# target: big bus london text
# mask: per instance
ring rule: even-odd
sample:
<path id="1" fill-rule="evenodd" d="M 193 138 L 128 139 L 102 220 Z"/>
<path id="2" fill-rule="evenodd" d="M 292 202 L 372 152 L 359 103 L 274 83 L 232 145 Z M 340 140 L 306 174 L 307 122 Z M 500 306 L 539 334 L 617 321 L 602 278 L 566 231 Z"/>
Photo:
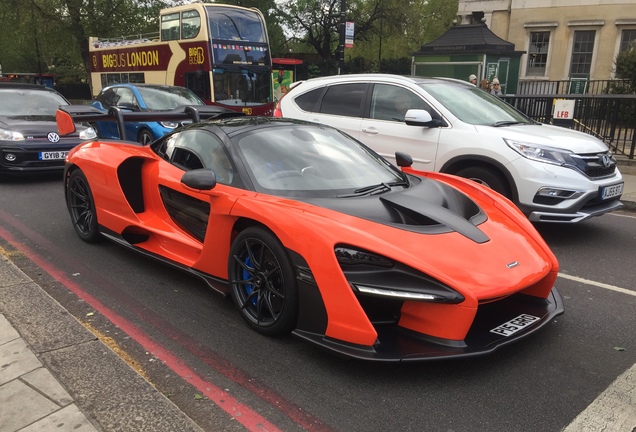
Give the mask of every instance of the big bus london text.
<path id="1" fill-rule="evenodd" d="M 175 85 L 185 87 L 193 91 L 207 104 L 219 105 L 251 115 L 271 115 L 274 107 L 273 98 L 272 66 L 269 43 L 263 15 L 259 10 L 228 5 L 199 3 L 160 10 L 160 34 L 106 40 L 90 37 L 89 44 L 93 98 L 107 85 L 125 82 Z"/>

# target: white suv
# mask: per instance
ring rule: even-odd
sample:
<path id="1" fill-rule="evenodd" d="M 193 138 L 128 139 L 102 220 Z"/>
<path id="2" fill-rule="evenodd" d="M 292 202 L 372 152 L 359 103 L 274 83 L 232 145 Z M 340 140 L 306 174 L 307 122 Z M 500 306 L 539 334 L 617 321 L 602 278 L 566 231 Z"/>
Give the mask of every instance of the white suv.
<path id="1" fill-rule="evenodd" d="M 396 150 L 413 156 L 413 168 L 454 174 L 477 181 L 510 198 L 533 222 L 577 222 L 615 210 L 622 206 L 619 200 L 623 189 L 623 181 L 614 158 L 604 143 L 590 135 L 564 128 L 537 123 L 498 98 L 479 89 L 472 84 L 453 79 L 408 77 L 378 74 L 326 76 L 299 82 L 280 100 L 274 114 L 279 117 L 290 117 L 334 126 L 356 138 L 384 157 L 394 162 Z"/>

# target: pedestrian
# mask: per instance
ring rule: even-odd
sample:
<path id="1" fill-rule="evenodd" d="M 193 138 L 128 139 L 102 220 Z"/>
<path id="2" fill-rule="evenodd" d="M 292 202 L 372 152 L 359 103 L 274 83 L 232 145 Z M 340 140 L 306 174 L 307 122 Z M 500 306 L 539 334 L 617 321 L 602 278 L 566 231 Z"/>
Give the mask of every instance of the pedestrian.
<path id="1" fill-rule="evenodd" d="M 490 92 L 490 84 L 488 80 L 486 79 L 482 79 L 479 86 L 481 89 L 487 92 Z"/>
<path id="2" fill-rule="evenodd" d="M 501 90 L 501 86 L 499 81 L 497 77 L 494 77 L 492 81 L 491 86 L 490 93 L 495 95 L 498 96 L 502 96 L 503 94 Z"/>
<path id="3" fill-rule="evenodd" d="M 472 74 L 469 77 L 469 82 L 473 84 L 473 85 L 477 85 L 477 79 L 476 75 Z"/>

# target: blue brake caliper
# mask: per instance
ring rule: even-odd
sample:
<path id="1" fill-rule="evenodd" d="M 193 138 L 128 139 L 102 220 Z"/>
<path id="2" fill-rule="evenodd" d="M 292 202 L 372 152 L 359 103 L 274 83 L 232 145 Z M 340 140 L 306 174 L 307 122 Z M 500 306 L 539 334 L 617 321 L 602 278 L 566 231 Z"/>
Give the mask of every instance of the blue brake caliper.
<path id="1" fill-rule="evenodd" d="M 245 291 L 248 297 L 250 296 L 254 289 L 254 285 L 252 284 L 245 284 Z M 243 269 L 242 272 L 243 280 L 247 280 L 250 278 L 250 274 L 247 270 Z M 244 263 L 245 263 L 247 267 L 253 268 L 252 262 L 249 256 L 245 259 Z M 257 302 L 256 297 L 256 295 L 249 300 L 255 306 Z"/>

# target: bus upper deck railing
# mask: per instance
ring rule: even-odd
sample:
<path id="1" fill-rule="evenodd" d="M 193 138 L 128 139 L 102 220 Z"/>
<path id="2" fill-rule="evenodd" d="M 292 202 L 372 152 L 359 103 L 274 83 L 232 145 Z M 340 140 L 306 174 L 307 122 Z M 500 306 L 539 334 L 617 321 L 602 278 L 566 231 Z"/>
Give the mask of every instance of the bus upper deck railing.
<path id="1" fill-rule="evenodd" d="M 160 40 L 160 32 L 149 33 L 130 35 L 113 38 L 104 38 L 90 37 L 89 43 L 95 48 L 101 48 L 121 46 L 141 43 L 156 42 Z"/>
<path id="2" fill-rule="evenodd" d="M 542 95 L 507 95 L 501 98 L 524 113 L 529 117 L 542 123 L 553 123 L 555 101 L 559 99 L 575 100 L 574 118 L 570 128 L 593 135 L 605 142 L 614 153 L 634 159 L 636 151 L 636 95 L 618 95 L 598 94 L 594 95 L 556 94 L 544 94 Z"/>

